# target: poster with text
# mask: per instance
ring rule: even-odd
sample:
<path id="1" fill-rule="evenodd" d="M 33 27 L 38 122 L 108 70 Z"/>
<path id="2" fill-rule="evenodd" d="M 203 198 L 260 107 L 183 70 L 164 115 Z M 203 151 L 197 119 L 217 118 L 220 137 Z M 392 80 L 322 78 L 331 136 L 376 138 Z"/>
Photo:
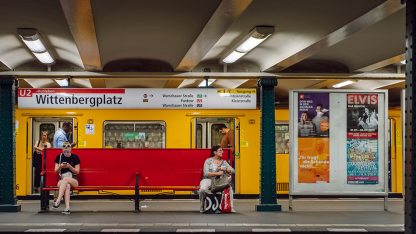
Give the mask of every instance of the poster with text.
<path id="1" fill-rule="evenodd" d="M 379 177 L 378 175 L 379 171 L 378 158 L 378 141 L 374 139 L 347 139 L 347 184 L 378 184 Z"/>
<path id="2" fill-rule="evenodd" d="M 378 94 L 347 94 L 347 138 L 370 138 L 374 139 L 378 138 Z"/>
<path id="3" fill-rule="evenodd" d="M 329 137 L 329 93 L 299 93 L 298 104 L 298 137 L 301 138 Z"/>
<path id="4" fill-rule="evenodd" d="M 330 183 L 330 169 L 329 146 L 329 138 L 298 138 L 298 183 Z"/>

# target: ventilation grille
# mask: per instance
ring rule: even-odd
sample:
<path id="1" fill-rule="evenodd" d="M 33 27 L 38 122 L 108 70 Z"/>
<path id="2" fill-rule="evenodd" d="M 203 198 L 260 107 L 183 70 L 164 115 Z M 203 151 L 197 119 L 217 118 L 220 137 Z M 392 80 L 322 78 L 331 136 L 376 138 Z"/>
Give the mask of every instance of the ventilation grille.
<path id="1" fill-rule="evenodd" d="M 163 191 L 161 190 L 140 190 L 140 192 L 144 192 L 155 193 L 160 193 Z"/>
<path id="2" fill-rule="evenodd" d="M 280 191 L 278 192 L 285 191 L 289 191 L 289 183 L 276 183 L 276 191 Z"/>

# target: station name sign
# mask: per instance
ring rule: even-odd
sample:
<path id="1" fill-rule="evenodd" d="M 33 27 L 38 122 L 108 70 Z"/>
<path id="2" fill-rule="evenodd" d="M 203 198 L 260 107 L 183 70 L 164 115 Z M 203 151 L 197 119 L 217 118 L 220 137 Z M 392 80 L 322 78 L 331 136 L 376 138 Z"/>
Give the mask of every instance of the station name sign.
<path id="1" fill-rule="evenodd" d="M 144 88 L 118 89 L 106 89 L 94 88 L 90 89 L 68 88 L 34 89 L 22 88 L 18 90 L 18 108 L 23 109 L 120 109 L 118 108 L 129 109 L 256 109 L 256 89 L 212 89 L 208 88 L 200 89 L 148 89 Z"/>

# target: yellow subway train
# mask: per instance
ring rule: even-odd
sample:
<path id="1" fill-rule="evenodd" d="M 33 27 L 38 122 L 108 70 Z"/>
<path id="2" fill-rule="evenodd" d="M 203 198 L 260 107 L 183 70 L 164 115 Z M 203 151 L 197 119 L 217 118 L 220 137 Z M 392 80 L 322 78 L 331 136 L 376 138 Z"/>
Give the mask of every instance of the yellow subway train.
<path id="1" fill-rule="evenodd" d="M 35 179 L 32 158 L 35 143 L 39 140 L 41 131 L 47 131 L 51 144 L 54 133 L 66 120 L 73 123 L 72 141 L 77 142 L 77 148 L 92 148 L 113 147 L 136 148 L 208 148 L 219 143 L 221 139 L 221 134 L 218 130 L 221 125 L 225 124 L 235 131 L 235 190 L 237 194 L 258 194 L 260 177 L 260 110 L 172 110 L 102 109 L 98 110 L 86 109 L 64 109 L 60 110 L 46 109 L 21 109 L 17 108 L 15 113 L 16 121 L 16 196 L 26 196 L 38 193 L 33 183 Z M 402 116 L 400 108 L 390 108 L 389 113 L 389 192 L 402 194 L 403 173 L 402 140 Z M 276 156 L 277 194 L 287 194 L 289 189 L 289 154 L 287 144 L 289 137 L 289 109 L 275 109 L 276 131 Z M 168 191 L 145 191 L 145 194 L 155 194 Z M 81 194 L 98 194 L 95 192 L 85 192 Z M 117 191 L 116 194 L 125 194 Z"/>

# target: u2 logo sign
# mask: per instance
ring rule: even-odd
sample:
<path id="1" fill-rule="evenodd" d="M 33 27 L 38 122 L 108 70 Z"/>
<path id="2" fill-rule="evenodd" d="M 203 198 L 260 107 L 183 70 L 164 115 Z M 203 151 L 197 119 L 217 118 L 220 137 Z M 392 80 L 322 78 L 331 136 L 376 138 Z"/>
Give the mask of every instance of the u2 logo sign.
<path id="1" fill-rule="evenodd" d="M 28 89 L 19 89 L 18 94 L 19 97 L 32 97 L 32 90 Z"/>

